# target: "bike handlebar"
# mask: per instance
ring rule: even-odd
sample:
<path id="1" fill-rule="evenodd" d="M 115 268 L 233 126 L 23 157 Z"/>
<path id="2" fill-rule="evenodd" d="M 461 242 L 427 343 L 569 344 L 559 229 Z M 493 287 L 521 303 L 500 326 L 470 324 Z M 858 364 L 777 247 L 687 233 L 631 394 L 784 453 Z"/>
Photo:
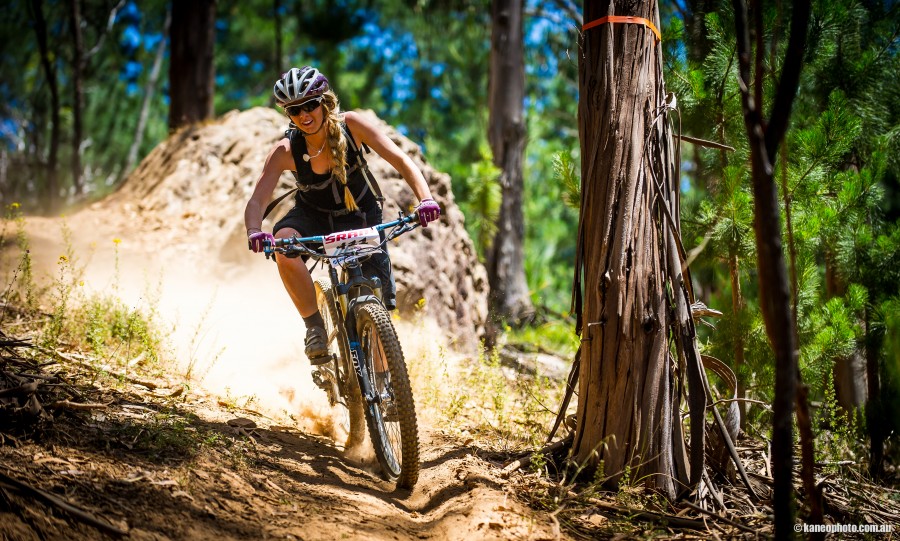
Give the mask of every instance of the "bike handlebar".
<path id="1" fill-rule="evenodd" d="M 319 251 L 310 248 L 305 244 L 325 244 L 325 235 L 301 237 L 296 236 L 274 240 L 274 244 L 269 240 L 264 241 L 264 252 L 267 259 L 277 252 L 283 253 L 298 252 L 314 257 L 326 259 L 331 257 Z M 392 228 L 397 228 L 387 234 L 382 244 L 418 227 L 420 223 L 417 213 L 413 213 L 392 221 L 373 226 L 376 231 L 380 231 Z"/>

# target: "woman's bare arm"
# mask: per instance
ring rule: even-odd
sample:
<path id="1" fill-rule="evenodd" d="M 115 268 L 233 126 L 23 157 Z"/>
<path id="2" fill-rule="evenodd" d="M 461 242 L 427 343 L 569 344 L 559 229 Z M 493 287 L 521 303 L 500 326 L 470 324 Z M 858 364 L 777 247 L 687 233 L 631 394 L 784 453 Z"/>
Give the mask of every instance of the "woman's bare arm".
<path id="1" fill-rule="evenodd" d="M 408 184 L 419 201 L 432 198 L 429 188 L 422 173 L 409 156 L 405 153 L 384 133 L 362 116 L 354 112 L 345 112 L 345 120 L 349 129 L 358 143 L 365 143 L 395 168 Z"/>
<path id="2" fill-rule="evenodd" d="M 295 170 L 295 164 L 291 153 L 289 140 L 285 137 L 271 150 L 267 158 L 262 172 L 258 180 L 253 193 L 245 209 L 245 225 L 248 231 L 260 231 L 262 223 L 264 210 L 271 198 L 282 172 L 286 170 Z"/>

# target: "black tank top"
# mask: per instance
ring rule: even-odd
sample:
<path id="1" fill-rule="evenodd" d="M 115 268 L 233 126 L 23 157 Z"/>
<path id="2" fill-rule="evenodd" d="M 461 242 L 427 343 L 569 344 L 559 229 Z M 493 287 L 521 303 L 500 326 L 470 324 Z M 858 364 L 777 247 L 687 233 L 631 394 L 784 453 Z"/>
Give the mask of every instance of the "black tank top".
<path id="1" fill-rule="evenodd" d="M 292 155 L 296 166 L 295 176 L 298 188 L 295 196 L 296 204 L 312 208 L 316 210 L 332 212 L 346 210 L 343 186 L 337 178 L 333 177 L 331 171 L 321 174 L 313 172 L 311 164 L 302 158 L 307 152 L 306 140 L 299 129 L 289 129 L 285 134 L 289 138 Z M 363 170 L 359 166 L 355 153 L 362 152 L 355 145 L 346 124 L 342 123 L 341 127 L 344 137 L 348 140 L 346 165 L 347 184 L 361 211 L 366 212 L 377 207 L 377 199 L 368 187 Z"/>

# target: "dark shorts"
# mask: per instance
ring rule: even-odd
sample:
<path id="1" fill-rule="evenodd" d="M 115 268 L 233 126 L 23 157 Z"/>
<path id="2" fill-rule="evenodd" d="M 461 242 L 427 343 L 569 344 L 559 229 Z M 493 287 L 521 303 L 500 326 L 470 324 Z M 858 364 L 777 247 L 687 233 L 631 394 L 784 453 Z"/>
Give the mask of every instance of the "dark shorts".
<path id="1" fill-rule="evenodd" d="M 316 210 L 300 203 L 293 208 L 274 225 L 273 233 L 277 233 L 280 229 L 289 228 L 296 230 L 301 236 L 314 236 L 325 235 L 335 232 L 371 227 L 382 223 L 382 211 L 376 206 L 365 212 L 355 213 L 334 217 L 327 213 Z M 384 253 L 377 253 L 362 263 L 363 271 L 367 276 L 377 276 L 382 284 L 382 299 L 385 306 L 389 311 L 396 308 L 396 287 L 389 256 L 387 252 L 387 242 L 383 246 Z M 382 230 L 381 238 L 384 242 L 385 234 Z M 302 258 L 306 261 L 307 257 Z"/>

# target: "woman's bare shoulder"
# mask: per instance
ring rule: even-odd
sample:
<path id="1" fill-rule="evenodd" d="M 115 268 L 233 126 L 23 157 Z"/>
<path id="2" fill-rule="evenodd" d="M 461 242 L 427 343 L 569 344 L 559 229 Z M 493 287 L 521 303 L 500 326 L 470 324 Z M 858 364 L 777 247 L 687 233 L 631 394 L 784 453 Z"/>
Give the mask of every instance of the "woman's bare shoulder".
<path id="1" fill-rule="evenodd" d="M 291 150 L 290 142 L 288 138 L 284 137 L 275 144 L 270 151 L 268 156 L 267 163 L 277 168 L 281 168 L 281 171 L 288 170 L 294 170 L 295 166 Z"/>
<path id="2" fill-rule="evenodd" d="M 354 128 L 361 128 L 366 131 L 374 131 L 374 125 L 366 116 L 354 111 L 348 111 L 344 113 L 344 121 L 351 130 Z"/>

